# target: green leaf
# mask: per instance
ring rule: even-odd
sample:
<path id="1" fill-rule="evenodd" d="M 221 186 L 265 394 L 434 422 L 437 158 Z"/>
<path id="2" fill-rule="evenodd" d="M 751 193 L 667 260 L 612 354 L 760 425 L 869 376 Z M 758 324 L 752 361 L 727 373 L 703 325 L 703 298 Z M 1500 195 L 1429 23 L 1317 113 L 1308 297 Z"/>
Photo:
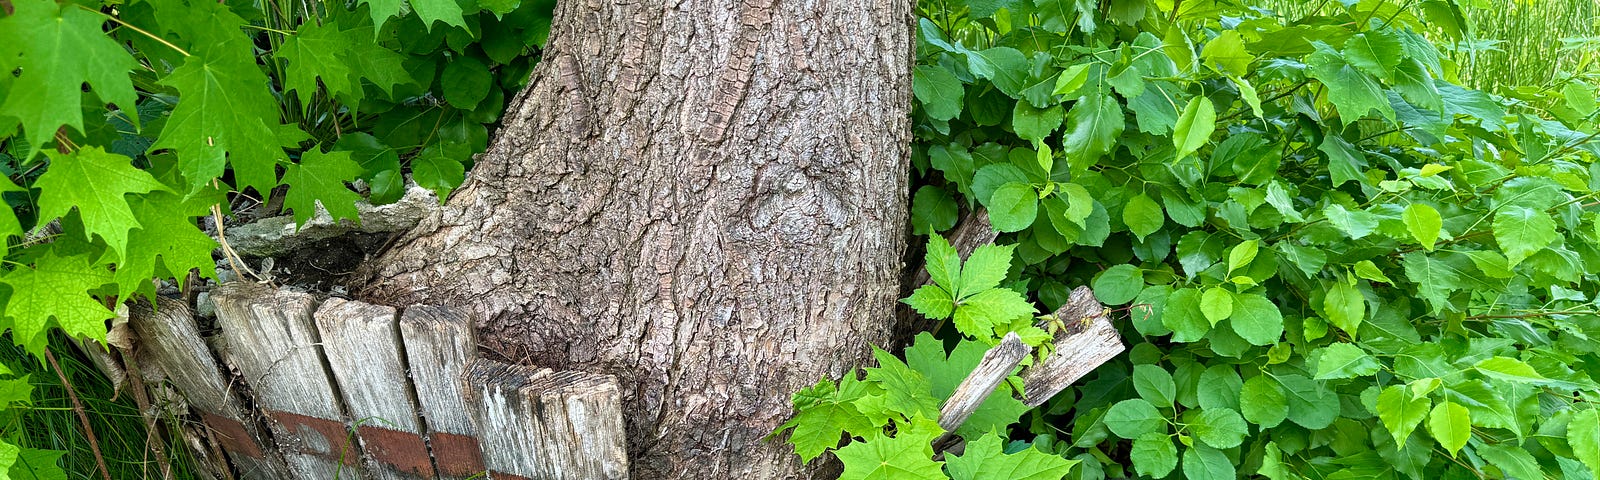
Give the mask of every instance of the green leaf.
<path id="1" fill-rule="evenodd" d="M 1164 369 L 1156 365 L 1150 364 L 1143 364 L 1134 366 L 1133 384 L 1140 397 L 1153 404 L 1170 406 L 1174 403 L 1176 396 L 1176 387 L 1172 375 Z"/>
<path id="2" fill-rule="evenodd" d="M 1188 430 L 1199 440 L 1212 447 L 1220 449 L 1226 449 L 1239 446 L 1247 432 L 1247 425 L 1239 413 L 1231 409 L 1222 408 L 1220 409 L 1205 409 L 1189 423 Z"/>
<path id="3" fill-rule="evenodd" d="M 1206 319 L 1200 309 L 1200 295 L 1199 290 L 1191 288 L 1185 288 L 1174 291 L 1168 298 L 1166 306 L 1162 313 L 1162 324 L 1173 332 L 1172 341 L 1177 342 L 1193 342 L 1203 338 L 1212 326 Z"/>
<path id="4" fill-rule="evenodd" d="M 1165 224 L 1165 216 L 1160 205 L 1149 197 L 1141 193 L 1130 199 L 1123 207 L 1123 220 L 1133 234 L 1141 241 L 1151 234 L 1159 230 Z"/>
<path id="5" fill-rule="evenodd" d="M 1324 217 L 1334 226 L 1354 240 L 1358 240 L 1367 236 L 1378 228 L 1378 220 L 1372 214 L 1362 210 L 1351 211 L 1338 204 L 1331 204 L 1323 210 Z"/>
<path id="6" fill-rule="evenodd" d="M 1193 153 L 1207 143 L 1216 126 L 1216 117 L 1214 104 L 1207 98 L 1200 95 L 1191 99 L 1182 112 L 1174 129 L 1173 142 L 1176 152 L 1175 159 L 1181 159 Z"/>
<path id="7" fill-rule="evenodd" d="M 925 235 L 929 233 L 947 230 L 954 227 L 959 219 L 959 206 L 949 192 L 943 188 L 931 185 L 924 185 L 917 190 L 912 199 L 911 210 L 911 216 L 914 234 Z"/>
<path id="8" fill-rule="evenodd" d="M 1122 134 L 1125 124 L 1120 105 L 1114 98 L 1103 92 L 1095 92 L 1080 97 L 1068 113 L 1062 147 L 1065 155 L 1074 171 L 1083 171 L 1116 146 L 1116 139 Z"/>
<path id="9" fill-rule="evenodd" d="M 1414 203 L 1407 206 L 1402 213 L 1402 220 L 1411 236 L 1428 251 L 1432 251 L 1442 229 L 1442 220 L 1438 211 L 1429 205 Z"/>
<path id="10" fill-rule="evenodd" d="M 1454 269 L 1438 259 L 1421 252 L 1412 252 L 1403 256 L 1402 264 L 1407 278 L 1418 284 L 1417 292 L 1420 297 L 1428 301 L 1434 313 L 1440 311 L 1449 304 L 1449 296 L 1462 287 L 1460 283 L 1461 279 Z"/>
<path id="11" fill-rule="evenodd" d="M 1475 369 L 1481 373 L 1492 378 L 1507 381 L 1521 383 L 1540 383 L 1548 380 L 1529 365 L 1519 360 L 1500 356 L 1496 356 L 1481 361 L 1474 365 Z"/>
<path id="12" fill-rule="evenodd" d="M 349 190 L 345 183 L 356 179 L 363 171 L 360 165 L 351 160 L 349 152 L 342 151 L 325 153 L 314 147 L 305 153 L 300 162 L 286 167 L 283 180 L 290 188 L 284 200 L 285 208 L 293 210 L 295 222 L 303 226 L 316 211 L 316 204 L 320 203 L 329 213 L 334 220 L 345 219 L 359 220 L 356 202 L 361 201 L 361 196 Z"/>
<path id="13" fill-rule="evenodd" d="M 916 336 L 915 341 L 905 352 L 906 364 L 929 379 L 931 387 L 930 393 L 937 401 L 946 402 L 956 388 L 981 362 L 989 346 L 980 341 L 962 340 L 947 356 L 944 347 L 944 342 L 925 332 Z M 988 396 L 955 433 L 967 439 L 975 439 L 993 430 L 1003 430 L 1015 422 L 1030 409 L 1014 397 L 1012 388 L 1007 384 L 1003 384 Z"/>
<path id="14" fill-rule="evenodd" d="M 1202 313 L 1212 326 L 1223 320 L 1228 319 L 1234 312 L 1234 295 L 1225 289 L 1218 287 L 1213 287 L 1206 290 L 1200 298 L 1200 308 Z"/>
<path id="15" fill-rule="evenodd" d="M 958 330 L 968 336 L 980 338 L 992 338 L 996 325 L 1008 323 L 1016 318 L 1033 314 L 1037 310 L 1021 294 L 1006 288 L 994 288 L 983 291 L 961 300 L 954 313 L 953 320 Z"/>
<path id="16" fill-rule="evenodd" d="M 1337 109 L 1342 123 L 1347 126 L 1375 109 L 1383 118 L 1393 122 L 1395 118 L 1395 113 L 1388 101 L 1380 84 L 1370 76 L 1348 63 L 1344 56 L 1324 43 L 1314 42 L 1316 52 L 1307 57 L 1308 75 L 1324 84 L 1329 99 Z"/>
<path id="17" fill-rule="evenodd" d="M 28 448 L 22 448 L 16 456 L 16 460 L 11 466 L 9 474 L 12 480 L 68 480 L 67 473 L 59 466 L 61 457 L 67 453 L 66 451 L 49 450 Z"/>
<path id="18" fill-rule="evenodd" d="M 1258 294 L 1242 294 L 1236 296 L 1230 320 L 1232 327 L 1237 334 L 1252 345 L 1263 346 L 1275 344 L 1282 335 L 1284 330 L 1283 318 L 1278 308 L 1271 300 Z"/>
<path id="19" fill-rule="evenodd" d="M 1223 74 L 1239 77 L 1245 76 L 1249 71 L 1249 65 L 1255 58 L 1245 50 L 1242 36 L 1236 30 L 1225 30 L 1205 45 L 1200 56 L 1205 63 Z"/>
<path id="20" fill-rule="evenodd" d="M 448 156 L 448 151 L 443 145 L 435 144 L 425 148 L 410 160 L 413 180 L 420 186 L 434 191 L 441 205 L 446 201 L 451 191 L 465 181 L 465 167 L 461 162 Z"/>
<path id="21" fill-rule="evenodd" d="M 958 253 L 945 238 L 937 234 L 932 234 L 929 239 L 924 260 L 925 267 L 932 281 L 950 291 L 956 291 L 962 275 L 961 268 L 961 260 Z"/>
<path id="22" fill-rule="evenodd" d="M 1360 184 L 1365 184 L 1365 178 L 1361 170 L 1367 166 L 1364 154 L 1356 146 L 1338 136 L 1330 135 L 1325 137 L 1318 150 L 1327 155 L 1328 161 L 1329 175 L 1335 187 L 1339 186 L 1349 181 L 1355 181 Z"/>
<path id="23" fill-rule="evenodd" d="M 1196 388 L 1197 403 L 1202 408 L 1225 408 L 1237 410 L 1239 406 L 1239 394 L 1242 387 L 1241 377 L 1232 365 L 1219 364 L 1208 367 L 1198 377 Z"/>
<path id="24" fill-rule="evenodd" d="M 464 29 L 468 28 L 461 9 L 455 0 L 409 0 L 412 9 L 429 31 L 435 22 L 443 22 L 448 25 L 452 25 Z M 381 25 L 382 21 L 374 23 Z M 394 5 L 399 5 L 397 0 Z M 374 7 L 374 12 L 378 11 Z"/>
<path id="25" fill-rule="evenodd" d="M 0 105 L 0 117 L 10 116 L 20 121 L 27 140 L 27 149 L 22 160 L 29 160 L 42 149 L 55 143 L 52 139 L 60 127 L 68 126 L 85 133 L 83 121 L 84 84 L 88 84 L 102 104 L 111 103 L 124 110 L 133 111 L 137 98 L 129 74 L 140 66 L 126 49 L 106 35 L 103 25 L 109 18 L 100 12 L 71 3 L 58 3 L 46 0 L 12 0 L 13 12 L 0 21 L 0 52 L 13 51 L 18 57 L 0 61 L 12 83 L 11 92 Z M 137 115 L 128 119 L 137 124 Z"/>
<path id="26" fill-rule="evenodd" d="M 973 74 L 991 81 L 997 89 L 1013 98 L 1020 98 L 1022 92 L 1027 86 L 1026 82 L 1029 69 L 1027 57 L 1021 52 L 1013 48 L 1002 46 L 979 51 L 966 51 L 968 68 Z"/>
<path id="27" fill-rule="evenodd" d="M 778 432 L 792 428 L 788 441 L 794 445 L 795 451 L 801 458 L 803 463 L 808 463 L 827 450 L 838 446 L 844 432 L 870 432 L 875 428 L 871 421 L 847 399 L 841 399 L 832 381 L 824 379 L 814 386 L 795 394 L 797 407 L 802 393 L 818 397 L 808 405 L 798 408 L 795 417 L 779 427 Z"/>
<path id="28" fill-rule="evenodd" d="M 1115 434 L 1123 438 L 1137 438 L 1142 435 L 1153 432 L 1161 433 L 1166 431 L 1167 420 L 1148 401 L 1141 399 L 1128 399 L 1117 403 L 1109 410 L 1103 420 L 1108 428 Z"/>
<path id="29" fill-rule="evenodd" d="M 238 34 L 211 48 L 219 53 L 211 55 L 193 55 L 159 82 L 175 89 L 181 97 L 152 149 L 174 149 L 178 159 L 178 166 L 192 191 L 221 176 L 228 165 L 232 166 L 235 186 L 240 189 L 253 188 L 258 192 L 270 192 L 278 183 L 276 168 L 287 157 L 278 138 L 279 129 L 292 128 L 280 126 L 278 104 L 269 88 L 269 80 L 249 54 L 252 47 L 247 37 Z M 228 21 L 243 24 L 242 20 L 228 12 Z"/>
<path id="30" fill-rule="evenodd" d="M 947 457 L 946 464 L 951 480 L 1015 479 L 1020 480 L 1055 480 L 1064 478 L 1079 461 L 1066 459 L 1059 456 L 1045 453 L 1033 448 L 1025 448 L 1011 454 L 1005 453 L 1001 436 L 991 433 L 968 443 L 962 455 Z"/>
<path id="31" fill-rule="evenodd" d="M 939 411 L 938 401 L 931 396 L 931 384 L 925 376 L 909 367 L 897 357 L 874 346 L 873 354 L 880 367 L 863 369 L 866 371 L 865 381 L 877 383 L 883 389 L 882 407 L 889 412 L 901 415 L 907 418 L 919 417 L 926 418 L 937 418 Z M 863 413 L 872 414 L 863 408 Z"/>
<path id="32" fill-rule="evenodd" d="M 1416 397 L 1403 385 L 1392 385 L 1383 389 L 1378 397 L 1376 407 L 1379 418 L 1394 440 L 1396 445 L 1406 445 L 1406 440 L 1415 429 L 1424 420 L 1428 413 L 1430 403 L 1427 397 Z"/>
<path id="33" fill-rule="evenodd" d="M 1031 141 L 1039 141 L 1045 139 L 1061 126 L 1064 113 L 1060 105 L 1053 105 L 1043 109 L 1036 108 L 1025 101 L 1018 100 L 1013 111 L 1013 127 L 1018 137 Z"/>
<path id="34" fill-rule="evenodd" d="M 39 190 L 39 218 L 43 220 L 65 217 L 73 208 L 78 211 L 86 234 L 102 238 L 110 250 L 121 258 L 127 250 L 129 230 L 142 226 L 130 209 L 126 195 L 168 190 L 149 173 L 131 166 L 131 159 L 123 155 L 108 153 L 99 147 L 90 146 L 69 154 L 61 154 L 49 150 L 50 166 L 34 183 Z"/>
<path id="35" fill-rule="evenodd" d="M 1039 198 L 1037 191 L 1030 185 L 1016 182 L 1011 182 L 1003 185 L 995 191 L 988 205 L 988 211 L 991 223 L 995 230 L 1002 232 L 1013 232 L 1020 231 L 1029 227 L 1037 217 Z"/>
<path id="36" fill-rule="evenodd" d="M 1444 401 L 1437 404 L 1429 415 L 1427 426 L 1429 432 L 1452 457 L 1462 448 L 1466 445 L 1471 436 L 1470 415 L 1467 408 L 1450 401 Z"/>
<path id="37" fill-rule="evenodd" d="M 1319 350 L 1319 354 L 1315 379 L 1319 380 L 1352 378 L 1371 375 L 1377 372 L 1380 367 L 1376 360 L 1359 347 L 1350 343 L 1339 342 L 1331 344 Z"/>
<path id="38" fill-rule="evenodd" d="M 221 198 L 209 196 L 197 196 L 186 198 L 171 193 L 157 192 L 135 197 L 129 204 L 141 227 L 130 231 L 127 254 L 114 273 L 119 297 L 126 298 L 158 274 L 157 265 L 182 288 L 191 269 L 198 269 L 203 277 L 215 279 L 215 263 L 211 256 L 218 243 L 197 227 L 195 218 L 208 215 L 210 206 L 218 202 Z"/>
<path id="39" fill-rule="evenodd" d="M 351 81 L 352 74 L 347 60 L 340 55 L 351 41 L 335 22 L 329 21 L 324 23 L 309 22 L 297 28 L 294 35 L 285 36 L 282 45 L 273 51 L 276 56 L 287 61 L 284 73 L 284 87 L 286 91 L 297 91 L 303 108 L 309 108 L 318 89 L 318 79 L 332 95 L 348 95 L 355 92 L 359 85 Z"/>
<path id="40" fill-rule="evenodd" d="M 938 480 L 946 479 L 942 469 L 942 463 L 932 460 L 933 452 L 929 436 L 901 433 L 894 437 L 879 437 L 860 442 L 853 442 L 835 452 L 844 468 L 839 480 L 913 480 L 917 479 Z"/>
<path id="41" fill-rule="evenodd" d="M 1567 440 L 1575 457 L 1586 465 L 1591 471 L 1600 472 L 1600 410 L 1591 408 L 1574 413 L 1567 426 Z"/>
<path id="42" fill-rule="evenodd" d="M 1529 208 L 1517 206 L 1508 206 L 1495 213 L 1493 224 L 1494 237 L 1501 250 L 1505 254 L 1509 267 L 1515 267 L 1527 258 L 1561 240 L 1562 236 L 1558 233 L 1552 216 Z"/>
<path id="43" fill-rule="evenodd" d="M 1309 379 L 1299 374 L 1290 374 L 1276 377 L 1283 388 L 1288 402 L 1288 419 L 1301 426 L 1313 430 L 1325 428 L 1333 423 L 1340 413 L 1338 396 Z"/>
<path id="44" fill-rule="evenodd" d="M 11 289 L 11 294 L 5 305 L 4 313 L 11 321 L 12 339 L 42 358 L 46 340 L 42 334 L 51 319 L 69 336 L 87 338 L 103 342 L 106 334 L 104 321 L 113 317 L 113 312 L 91 296 L 90 292 L 113 280 L 111 272 L 91 262 L 87 256 L 59 256 L 54 248 L 40 256 L 33 267 L 22 266 L 10 271 L 0 281 Z"/>
<path id="45" fill-rule="evenodd" d="M 1083 186 L 1075 183 L 1060 184 L 1058 196 L 1066 199 L 1066 208 L 1061 212 L 1063 217 L 1080 228 L 1085 227 L 1085 220 L 1092 215 L 1094 208 L 1094 199 Z"/>
<path id="46" fill-rule="evenodd" d="M 486 98 L 492 85 L 493 78 L 488 68 L 479 60 L 471 56 L 462 55 L 456 57 L 448 63 L 440 75 L 439 82 L 444 99 L 454 107 L 465 110 L 475 110 L 478 104 Z M 431 2 L 436 1 L 453 3 L 455 0 L 426 0 Z"/>
<path id="47" fill-rule="evenodd" d="M 1228 262 L 1228 271 L 1230 274 L 1248 265 L 1253 262 L 1258 254 L 1260 242 L 1254 238 L 1250 240 L 1246 240 L 1236 245 L 1230 250 Z"/>
<path id="48" fill-rule="evenodd" d="M 964 85 L 946 69 L 934 66 L 919 66 L 914 70 L 913 87 L 914 94 L 922 105 L 925 112 L 933 119 L 947 121 L 958 117 L 963 107 Z"/>
<path id="49" fill-rule="evenodd" d="M 1107 269 L 1094 279 L 1091 285 L 1097 299 L 1101 302 L 1108 305 L 1121 305 L 1133 300 L 1145 286 L 1142 270 L 1138 266 L 1127 264 L 1120 264 Z"/>
<path id="50" fill-rule="evenodd" d="M 955 308 L 954 300 L 946 290 L 936 285 L 925 285 L 920 287 L 909 297 L 902 301 L 910 306 L 926 318 L 938 320 L 950 317 Z"/>
<path id="51" fill-rule="evenodd" d="M 1220 450 L 1201 445 L 1196 445 L 1184 452 L 1182 460 L 1185 477 L 1190 480 L 1232 480 L 1237 478 L 1234 463 L 1227 458 Z"/>
<path id="52" fill-rule="evenodd" d="M 1357 277 L 1372 281 L 1392 284 L 1394 282 L 1386 275 L 1370 260 L 1360 260 L 1353 266 L 1352 270 Z"/>
<path id="53" fill-rule="evenodd" d="M 1355 335 L 1365 317 L 1366 307 L 1366 301 L 1359 289 L 1345 281 L 1334 280 L 1324 297 L 1323 308 L 1326 313 L 1328 321 L 1351 335 Z"/>
<path id="54" fill-rule="evenodd" d="M 963 298 L 998 286 L 1004 281 L 1011 266 L 1015 245 L 991 245 L 977 246 L 962 267 L 958 297 Z"/>
<path id="55" fill-rule="evenodd" d="M 1178 452 L 1170 436 L 1164 433 L 1152 432 L 1142 435 L 1133 441 L 1130 457 L 1136 472 L 1140 475 L 1155 478 L 1165 477 L 1175 469 L 1178 461 Z"/>
<path id="56" fill-rule="evenodd" d="M 1399 38 L 1390 30 L 1371 30 L 1352 36 L 1346 40 L 1342 54 L 1349 64 L 1361 71 L 1386 81 L 1393 77 L 1393 71 L 1401 60 L 1401 44 Z"/>
<path id="57" fill-rule="evenodd" d="M 1500 469 L 1508 478 L 1527 479 L 1539 479 L 1544 477 L 1540 464 L 1527 450 L 1518 446 L 1507 444 L 1486 444 L 1475 449 L 1478 454 Z"/>
<path id="58" fill-rule="evenodd" d="M 1282 388 L 1270 377 L 1266 375 L 1257 375 L 1245 381 L 1239 395 L 1240 400 L 1241 412 L 1246 420 L 1266 428 L 1275 427 L 1287 418 L 1289 408 L 1286 396 Z"/>

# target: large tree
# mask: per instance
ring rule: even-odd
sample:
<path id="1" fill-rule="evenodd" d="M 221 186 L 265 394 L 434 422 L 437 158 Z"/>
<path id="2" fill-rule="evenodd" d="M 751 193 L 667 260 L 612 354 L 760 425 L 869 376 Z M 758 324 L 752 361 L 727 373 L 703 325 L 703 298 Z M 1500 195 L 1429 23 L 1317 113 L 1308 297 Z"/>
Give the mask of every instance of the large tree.
<path id="1" fill-rule="evenodd" d="M 558 4 L 548 47 L 527 88 L 512 102 L 496 138 L 436 220 L 425 221 L 372 265 L 363 279 L 369 297 L 397 304 L 421 302 L 461 306 L 478 318 L 484 348 L 521 363 L 614 374 L 623 382 L 634 475 L 639 478 L 780 478 L 801 473 L 787 446 L 761 440 L 787 417 L 790 393 L 825 376 L 836 377 L 867 358 L 868 344 L 884 342 L 891 327 L 905 237 L 913 22 L 910 2 L 876 0 L 623 2 L 574 0 Z"/>

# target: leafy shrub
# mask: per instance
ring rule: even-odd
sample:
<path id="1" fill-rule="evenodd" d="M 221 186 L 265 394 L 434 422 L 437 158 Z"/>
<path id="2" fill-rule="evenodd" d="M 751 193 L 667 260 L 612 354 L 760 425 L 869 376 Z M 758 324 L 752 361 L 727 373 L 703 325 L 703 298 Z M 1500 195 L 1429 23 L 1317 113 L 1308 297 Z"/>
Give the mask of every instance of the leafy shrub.
<path id="1" fill-rule="evenodd" d="M 511 96 L 526 80 L 550 26 L 551 0 L 436 0 L 335 2 L 154 0 L 100 1 L 0 0 L 0 167 L 0 191 L 11 208 L 0 212 L 0 238 L 30 236 L 26 242 L 9 242 L 0 271 L 0 329 L 35 356 L 42 354 L 50 330 L 103 341 L 112 306 L 136 294 L 154 295 L 156 278 L 183 283 L 191 269 L 214 278 L 213 240 L 198 227 L 198 217 L 219 218 L 234 206 L 279 199 L 303 223 L 320 204 L 335 218 L 356 219 L 356 200 L 391 203 L 402 195 L 406 171 L 416 183 L 444 195 L 460 183 L 472 155 L 486 148 L 488 135 Z M 8 392 L 0 409 L 29 400 L 28 378 L 0 364 L 0 391 Z M 8 468 L 21 476 L 18 447 L 0 441 L 0 478 Z M 22 449 L 22 458 L 45 458 L 51 454 Z"/>
<path id="2" fill-rule="evenodd" d="M 1458 86 L 1453 62 L 1433 45 L 1458 40 L 1466 20 L 1456 2 L 1335 1 L 1301 19 L 1230 1 L 960 1 L 922 2 L 920 11 L 913 166 L 921 179 L 911 207 L 918 234 L 950 229 L 960 211 L 984 207 L 1004 246 L 973 253 L 989 302 L 975 302 L 942 239 L 929 241 L 927 265 L 936 282 L 906 299 L 923 315 L 953 323 L 944 336 L 956 346 L 947 356 L 940 339 L 924 334 L 898 359 L 879 350 L 879 367 L 798 393 L 790 440 L 807 462 L 831 449 L 843 461 L 846 478 L 1232 478 L 1254 474 L 1274 478 L 1589 478 L 1600 469 L 1600 398 L 1596 270 L 1600 269 L 1594 90 L 1578 82 L 1549 85 L 1512 100 Z M 1034 411 L 1009 408 L 1010 386 L 984 404 L 994 415 L 956 433 L 975 452 L 998 452 L 976 476 L 955 457 L 938 461 L 925 440 L 937 437 L 937 405 L 975 362 L 915 363 L 914 358 L 973 359 L 1007 332 L 1031 329 L 1033 312 L 1053 310 L 1067 300 L 1068 285 L 1088 284 L 1105 305 L 1134 306 L 1119 327 L 1131 351 Z M 1069 459 L 1077 466 L 1035 471 L 1026 468 Z"/>

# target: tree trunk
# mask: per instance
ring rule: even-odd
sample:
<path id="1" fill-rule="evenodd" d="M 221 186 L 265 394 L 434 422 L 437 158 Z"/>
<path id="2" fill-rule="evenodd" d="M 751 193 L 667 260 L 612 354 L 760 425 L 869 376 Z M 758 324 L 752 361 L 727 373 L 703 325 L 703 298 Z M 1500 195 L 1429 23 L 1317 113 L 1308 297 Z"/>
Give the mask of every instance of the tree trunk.
<path id="1" fill-rule="evenodd" d="M 804 475 L 787 446 L 762 439 L 789 415 L 789 394 L 826 376 L 837 376 L 868 359 L 868 344 L 885 342 L 893 322 L 905 236 L 912 42 L 911 2 L 882 0 L 707 0 L 657 1 L 562 0 L 557 7 L 548 47 L 527 88 L 512 102 L 498 136 L 438 218 L 425 220 L 366 270 L 366 297 L 391 304 L 430 303 L 462 307 L 477 317 L 484 348 L 521 363 L 615 374 L 622 382 L 635 478 L 784 478 Z"/>

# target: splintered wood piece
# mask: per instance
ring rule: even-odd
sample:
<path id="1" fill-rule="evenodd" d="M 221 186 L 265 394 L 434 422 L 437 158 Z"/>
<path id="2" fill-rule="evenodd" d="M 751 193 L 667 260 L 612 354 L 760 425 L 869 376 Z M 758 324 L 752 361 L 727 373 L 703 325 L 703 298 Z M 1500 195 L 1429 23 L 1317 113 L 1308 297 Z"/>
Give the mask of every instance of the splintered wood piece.
<path id="1" fill-rule="evenodd" d="M 357 427 L 368 470 L 376 480 L 433 478 L 434 471 L 422 433 L 422 426 L 412 400 L 394 308 L 334 298 L 329 298 L 316 310 L 314 317 L 323 342 L 323 348 L 345 404 L 353 418 L 359 419 Z"/>
<path id="2" fill-rule="evenodd" d="M 274 437 L 296 479 L 364 478 L 356 460 L 360 457 L 350 441 L 346 420 L 320 348 L 318 335 L 312 317 L 316 301 L 310 294 L 275 289 L 269 286 L 241 281 L 225 283 L 212 292 L 225 345 L 225 358 L 236 367 L 253 392 L 254 403 L 269 418 Z"/>
<path id="3" fill-rule="evenodd" d="M 476 337 L 469 318 L 461 312 L 438 306 L 412 306 L 404 309 L 399 320 L 399 328 L 422 417 L 428 431 L 427 435 L 439 477 L 445 479 L 467 479 L 485 471 L 482 458 L 460 380 L 469 363 L 476 358 Z"/>
<path id="4" fill-rule="evenodd" d="M 129 325 L 140 338 L 138 362 L 147 366 L 146 371 L 159 371 L 184 399 L 200 413 L 208 434 L 229 456 L 246 479 L 275 479 L 288 477 L 287 465 L 254 419 L 248 415 L 199 332 L 198 327 L 189 309 L 180 301 L 160 297 L 154 306 L 143 301 L 130 304 Z"/>
<path id="5" fill-rule="evenodd" d="M 942 407 L 939 424 L 947 432 L 953 432 L 965 422 L 994 391 L 1018 366 L 1030 351 L 1015 332 L 1006 335 L 1000 343 L 986 352 L 977 366 L 957 387 Z"/>
<path id="6" fill-rule="evenodd" d="M 463 381 L 468 393 L 468 406 L 478 432 L 486 466 L 492 479 L 509 475 L 532 479 L 619 479 L 628 477 L 628 462 L 618 383 L 613 376 L 574 371 L 555 371 L 478 359 L 469 365 Z"/>
<path id="7" fill-rule="evenodd" d="M 1023 372 L 1024 392 L 1024 404 L 1030 407 L 1037 407 L 1074 382 L 1113 358 L 1125 350 L 1118 333 L 1107 317 L 1105 307 L 1097 301 L 1089 288 L 1080 286 L 1071 293 L 1068 301 L 1053 314 L 1068 328 L 1054 340 L 1054 350 L 1048 357 Z"/>

